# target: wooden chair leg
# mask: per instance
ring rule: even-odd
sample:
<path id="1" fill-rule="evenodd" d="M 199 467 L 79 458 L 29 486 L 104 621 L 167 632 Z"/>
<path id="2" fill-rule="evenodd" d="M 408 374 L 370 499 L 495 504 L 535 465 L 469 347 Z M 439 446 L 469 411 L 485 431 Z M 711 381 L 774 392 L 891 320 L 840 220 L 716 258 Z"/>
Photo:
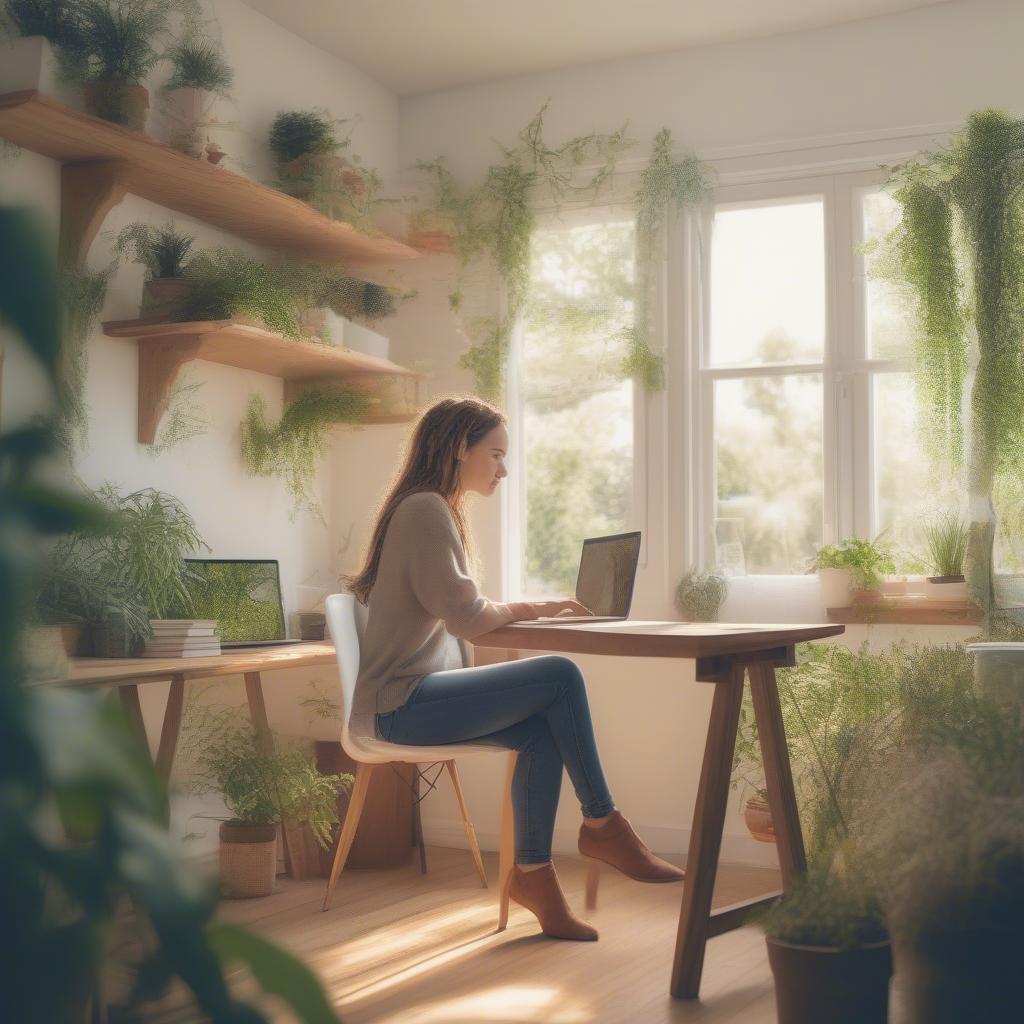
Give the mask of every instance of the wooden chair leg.
<path id="1" fill-rule="evenodd" d="M 365 802 L 371 779 L 376 766 L 372 764 L 357 764 L 354 783 L 344 821 L 339 837 L 334 859 L 322 907 L 323 912 L 328 910 L 337 880 L 350 852 Z"/>
<path id="2" fill-rule="evenodd" d="M 481 881 L 482 887 L 487 888 L 488 884 L 475 830 L 470 818 L 454 760 L 447 760 L 445 765 L 451 780 L 463 821 L 471 854 L 473 858 Z"/>
<path id="3" fill-rule="evenodd" d="M 596 910 L 597 902 L 600 873 L 600 861 L 588 858 L 587 863 L 585 893 L 585 906 L 588 911 Z"/>
<path id="4" fill-rule="evenodd" d="M 774 828 L 784 890 L 788 892 L 795 877 L 806 871 L 806 858 L 774 668 L 771 662 L 756 662 L 749 666 L 751 691 L 761 750 L 768 797 Z"/>
<path id="5" fill-rule="evenodd" d="M 509 888 L 511 883 L 515 852 L 514 833 L 514 817 L 511 793 L 512 783 L 519 752 L 512 751 L 508 756 L 508 767 L 503 802 L 499 858 L 499 915 L 497 931 L 503 931 L 507 926 L 509 911 Z"/>
<path id="6" fill-rule="evenodd" d="M 743 696 L 744 668 L 742 664 L 732 664 L 728 678 L 713 684 L 715 688 L 686 864 L 687 877 L 684 889 L 674 955 L 670 991 L 676 998 L 697 998 L 710 924 L 711 905 L 725 819 L 736 736 Z"/>
<path id="7" fill-rule="evenodd" d="M 412 844 L 418 848 L 421 874 L 427 874 L 427 863 L 425 845 L 423 834 L 421 810 L 421 795 L 420 788 L 421 776 L 419 766 L 413 765 L 414 772 L 413 795 L 412 838 Z"/>

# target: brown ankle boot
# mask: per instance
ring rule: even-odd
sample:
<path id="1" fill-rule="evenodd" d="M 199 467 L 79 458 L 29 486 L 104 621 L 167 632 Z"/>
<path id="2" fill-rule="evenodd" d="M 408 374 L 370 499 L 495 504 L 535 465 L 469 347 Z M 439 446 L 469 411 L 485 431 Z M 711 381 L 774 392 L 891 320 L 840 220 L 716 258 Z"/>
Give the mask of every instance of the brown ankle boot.
<path id="1" fill-rule="evenodd" d="M 544 934 L 555 938 L 585 941 L 593 941 L 599 939 L 597 930 L 576 917 L 570 909 L 561 890 L 553 865 L 549 863 L 543 867 L 532 871 L 523 871 L 518 865 L 514 865 L 509 878 L 510 898 L 535 914 L 541 925 Z"/>
<path id="2" fill-rule="evenodd" d="M 603 826 L 595 827 L 582 824 L 580 828 L 578 847 L 582 855 L 610 864 L 634 880 L 646 882 L 671 882 L 685 879 L 685 871 L 654 855 L 635 833 L 630 824 L 616 809 Z"/>

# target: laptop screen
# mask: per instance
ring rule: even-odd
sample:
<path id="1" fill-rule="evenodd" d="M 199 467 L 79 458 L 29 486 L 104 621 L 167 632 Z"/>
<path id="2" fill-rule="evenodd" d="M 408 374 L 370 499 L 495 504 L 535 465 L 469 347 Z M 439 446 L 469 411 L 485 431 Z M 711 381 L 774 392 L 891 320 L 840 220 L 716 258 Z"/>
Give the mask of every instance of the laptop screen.
<path id="1" fill-rule="evenodd" d="M 594 615 L 626 618 L 629 614 L 640 547 L 640 531 L 624 534 L 584 539 L 576 590 L 576 599 L 586 606 Z"/>
<path id="2" fill-rule="evenodd" d="M 190 617 L 216 619 L 221 640 L 226 643 L 245 641 L 280 640 L 285 638 L 285 631 L 278 563 L 273 560 L 186 559 L 186 584 L 193 600 Z"/>

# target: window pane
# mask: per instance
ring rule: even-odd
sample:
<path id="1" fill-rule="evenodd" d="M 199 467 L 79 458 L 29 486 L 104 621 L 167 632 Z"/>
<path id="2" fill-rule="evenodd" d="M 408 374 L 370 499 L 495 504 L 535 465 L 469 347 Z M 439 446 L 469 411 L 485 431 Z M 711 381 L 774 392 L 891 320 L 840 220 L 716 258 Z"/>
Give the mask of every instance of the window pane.
<path id="1" fill-rule="evenodd" d="M 710 360 L 713 365 L 745 365 L 795 361 L 814 362 L 823 359 L 825 328 L 825 276 L 823 200 L 816 198 L 745 208 L 722 207 L 715 212 L 711 247 Z"/>
<path id="2" fill-rule="evenodd" d="M 534 233 L 530 298 L 521 336 L 520 385 L 526 465 L 522 566 L 523 590 L 527 596 L 573 592 L 584 537 L 620 532 L 628 527 L 633 483 L 633 386 L 617 372 L 626 350 L 622 334 L 633 322 L 634 227 L 631 221 L 564 226 Z"/>
<path id="3" fill-rule="evenodd" d="M 726 571 L 741 571 L 735 544 L 742 544 L 742 565 L 747 573 L 801 573 L 822 543 L 823 482 L 822 377 L 818 374 L 716 381 L 714 390 L 716 506 L 715 511 L 718 561 Z"/>
<path id="4" fill-rule="evenodd" d="M 909 356 L 911 352 L 913 323 L 912 312 L 906 294 L 889 282 L 872 277 L 872 269 L 878 258 L 868 253 L 864 258 L 866 279 L 864 291 L 865 303 L 864 315 L 866 328 L 867 351 L 869 358 L 897 359 Z M 894 198 L 885 191 L 862 192 L 862 228 L 864 241 L 869 244 L 880 241 L 899 224 L 901 208 Z"/>

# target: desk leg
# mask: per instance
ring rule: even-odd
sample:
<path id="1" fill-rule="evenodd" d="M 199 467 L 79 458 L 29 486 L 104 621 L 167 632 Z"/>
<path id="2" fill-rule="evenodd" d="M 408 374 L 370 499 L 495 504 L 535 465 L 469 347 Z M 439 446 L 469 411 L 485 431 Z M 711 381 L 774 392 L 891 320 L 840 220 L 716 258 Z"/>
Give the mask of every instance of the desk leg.
<path id="1" fill-rule="evenodd" d="M 795 877 L 806 870 L 806 859 L 774 669 L 770 661 L 753 662 L 749 667 L 751 689 L 765 775 L 767 793 L 775 832 L 784 892 L 789 890 Z"/>
<path id="2" fill-rule="evenodd" d="M 156 759 L 156 768 L 158 776 L 165 782 L 169 780 L 178 741 L 183 713 L 185 686 L 184 676 L 179 674 L 172 676 Z"/>
<path id="3" fill-rule="evenodd" d="M 142 714 L 138 689 L 138 685 L 133 683 L 118 686 L 118 696 L 123 710 L 131 726 L 140 738 L 148 756 L 149 750 L 148 739 Z"/>
<path id="4" fill-rule="evenodd" d="M 732 664 L 726 679 L 716 682 L 686 864 L 687 877 L 685 883 L 673 963 L 670 991 L 676 998 L 697 998 L 703 966 L 706 942 L 710 935 L 711 904 L 726 813 L 736 736 L 744 689 L 744 668 L 742 664 Z"/>
<path id="5" fill-rule="evenodd" d="M 256 737 L 257 748 L 261 753 L 270 754 L 274 752 L 275 746 L 267 715 L 260 672 L 246 672 L 244 677 L 247 700 L 251 719 Z M 300 879 L 306 877 L 304 851 L 301 830 L 282 824 L 280 833 L 283 845 L 286 872 L 291 878 Z"/>

